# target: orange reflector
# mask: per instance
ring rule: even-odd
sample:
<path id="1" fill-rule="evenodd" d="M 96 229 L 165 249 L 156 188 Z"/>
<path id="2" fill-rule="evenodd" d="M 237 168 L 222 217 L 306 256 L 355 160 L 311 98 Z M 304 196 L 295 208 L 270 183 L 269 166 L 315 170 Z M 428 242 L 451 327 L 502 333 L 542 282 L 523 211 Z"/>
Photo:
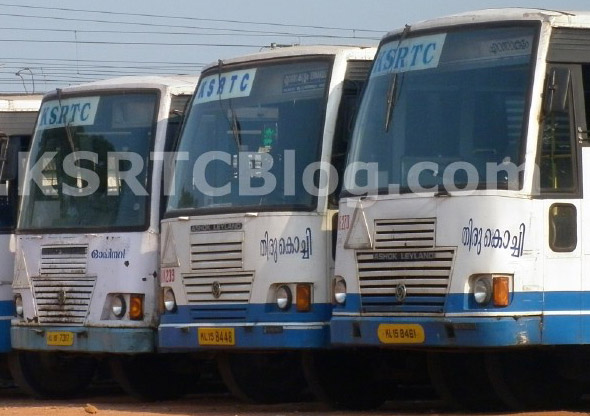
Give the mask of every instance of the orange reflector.
<path id="1" fill-rule="evenodd" d="M 302 312 L 307 312 L 311 310 L 311 284 L 297 284 L 296 289 L 296 307 L 297 311 Z"/>
<path id="2" fill-rule="evenodd" d="M 129 316 L 131 320 L 142 320 L 144 315 L 143 312 L 143 295 L 130 295 L 130 301 Z"/>
<path id="3" fill-rule="evenodd" d="M 493 302 L 495 306 L 508 306 L 509 302 L 509 276 L 493 276 Z"/>

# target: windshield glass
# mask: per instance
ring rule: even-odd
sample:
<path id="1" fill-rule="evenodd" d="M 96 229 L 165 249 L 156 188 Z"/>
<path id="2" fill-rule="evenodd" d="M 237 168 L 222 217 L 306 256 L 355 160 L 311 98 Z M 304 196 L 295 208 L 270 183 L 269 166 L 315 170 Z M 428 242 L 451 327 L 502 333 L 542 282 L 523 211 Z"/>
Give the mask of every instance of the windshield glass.
<path id="1" fill-rule="evenodd" d="M 150 150 L 153 140 L 158 94 L 155 90 L 148 93 L 129 92 L 121 94 L 63 97 L 46 101 L 42 104 L 32 145 L 27 176 L 29 189 L 23 197 L 21 214 L 19 218 L 18 229 L 67 229 L 73 231 L 91 229 L 124 229 L 145 226 L 147 220 L 148 202 L 148 174 Z"/>
<path id="2" fill-rule="evenodd" d="M 381 45 L 372 70 L 354 130 L 347 174 L 344 185 L 347 193 L 356 194 L 368 192 L 404 192 L 447 189 L 472 189 L 496 186 L 501 189 L 518 189 L 518 173 L 513 174 L 523 160 L 522 154 L 527 98 L 532 70 L 532 51 L 535 40 L 536 26 L 474 29 L 415 36 L 405 34 Z M 495 166 L 496 170 L 487 171 L 489 165 Z"/>
<path id="3" fill-rule="evenodd" d="M 302 178 L 305 167 L 319 159 L 329 75 L 330 61 L 318 59 L 267 64 L 253 67 L 235 69 L 221 68 L 205 73 L 201 79 L 182 133 L 178 150 L 179 158 L 175 171 L 175 183 L 168 201 L 168 211 L 179 210 L 239 211 L 256 207 L 256 211 L 285 209 L 296 210 L 309 210 L 314 208 L 316 197 L 305 191 Z"/>

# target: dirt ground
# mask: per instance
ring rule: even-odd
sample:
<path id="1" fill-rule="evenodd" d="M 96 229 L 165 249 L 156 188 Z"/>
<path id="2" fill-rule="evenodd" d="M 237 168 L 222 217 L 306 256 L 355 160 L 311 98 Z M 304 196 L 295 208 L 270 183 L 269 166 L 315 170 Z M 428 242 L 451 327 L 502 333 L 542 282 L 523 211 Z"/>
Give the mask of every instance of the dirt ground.
<path id="1" fill-rule="evenodd" d="M 327 415 L 334 416 L 356 415 L 379 416 L 458 415 L 467 415 L 448 410 L 439 402 L 430 402 L 388 403 L 378 410 L 370 412 L 350 412 L 333 410 L 319 403 L 312 402 L 274 405 L 254 405 L 241 402 L 225 393 L 213 393 L 189 396 L 179 400 L 150 403 L 140 402 L 127 396 L 115 388 L 90 391 L 85 398 L 66 401 L 52 401 L 31 399 L 17 389 L 13 388 L 0 390 L 0 416 L 86 416 L 94 414 L 101 416 L 232 416 L 319 416 Z M 520 416 L 543 416 L 590 415 L 588 411 L 561 411 L 559 412 L 535 412 L 513 414 Z M 509 416 L 509 413 L 486 413 L 485 416 Z"/>

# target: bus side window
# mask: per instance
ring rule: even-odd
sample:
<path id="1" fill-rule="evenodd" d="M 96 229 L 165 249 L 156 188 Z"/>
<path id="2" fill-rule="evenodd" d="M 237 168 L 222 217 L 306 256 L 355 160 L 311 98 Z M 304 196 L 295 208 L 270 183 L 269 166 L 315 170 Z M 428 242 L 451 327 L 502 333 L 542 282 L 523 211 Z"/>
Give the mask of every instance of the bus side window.
<path id="1" fill-rule="evenodd" d="M 540 179 L 541 193 L 572 192 L 576 191 L 575 163 L 575 148 L 573 140 L 575 135 L 572 129 L 573 125 L 571 99 L 572 98 L 571 87 L 568 87 L 567 99 L 566 104 L 564 109 L 555 109 L 544 116 L 541 132 Z"/>

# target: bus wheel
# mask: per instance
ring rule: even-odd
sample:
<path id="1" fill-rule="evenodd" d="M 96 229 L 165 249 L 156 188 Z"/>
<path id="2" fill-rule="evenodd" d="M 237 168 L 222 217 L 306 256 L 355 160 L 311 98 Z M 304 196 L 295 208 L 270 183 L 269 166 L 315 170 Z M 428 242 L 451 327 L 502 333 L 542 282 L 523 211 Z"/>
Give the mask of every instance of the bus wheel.
<path id="1" fill-rule="evenodd" d="M 389 385 L 378 378 L 378 373 L 387 372 L 387 368 L 378 368 L 379 359 L 368 351 L 344 350 L 326 350 L 322 351 L 306 351 L 303 356 L 304 370 L 308 384 L 313 394 L 320 400 L 329 404 L 333 407 L 354 410 L 366 410 L 376 408 L 383 404 L 388 396 L 385 386 Z"/>
<path id="2" fill-rule="evenodd" d="M 283 352 L 277 353 L 265 352 L 263 353 L 243 353 L 239 354 L 225 353 L 219 354 L 217 360 L 220 375 L 226 386 L 233 395 L 245 401 L 270 404 L 270 403 L 293 402 L 303 400 L 307 385 L 303 373 L 300 352 Z"/>
<path id="3" fill-rule="evenodd" d="M 511 409 L 516 410 L 539 409 L 555 409 L 575 405 L 584 392 L 584 384 L 561 376 L 559 366 L 562 362 L 554 359 L 551 355 L 542 351 L 526 350 L 490 353 L 486 357 L 486 368 L 494 389 L 503 402 Z"/>
<path id="4" fill-rule="evenodd" d="M 97 364 L 95 359 L 88 356 L 57 353 L 18 351 L 10 354 L 9 365 L 12 376 L 17 385 L 29 394 L 37 398 L 50 399 L 58 399 L 74 397 L 82 393 L 91 382 L 95 372 Z"/>
<path id="5" fill-rule="evenodd" d="M 200 377 L 197 365 L 173 354 L 138 354 L 136 355 L 114 356 L 109 359 L 109 365 L 113 378 L 123 389 L 129 395 L 143 401 L 156 401 L 173 399 L 181 397 L 196 388 Z"/>
<path id="6" fill-rule="evenodd" d="M 428 370 L 431 382 L 437 394 L 451 406 L 470 411 L 500 410 L 504 407 L 502 402 L 493 389 L 487 373 L 483 353 L 428 353 Z"/>

